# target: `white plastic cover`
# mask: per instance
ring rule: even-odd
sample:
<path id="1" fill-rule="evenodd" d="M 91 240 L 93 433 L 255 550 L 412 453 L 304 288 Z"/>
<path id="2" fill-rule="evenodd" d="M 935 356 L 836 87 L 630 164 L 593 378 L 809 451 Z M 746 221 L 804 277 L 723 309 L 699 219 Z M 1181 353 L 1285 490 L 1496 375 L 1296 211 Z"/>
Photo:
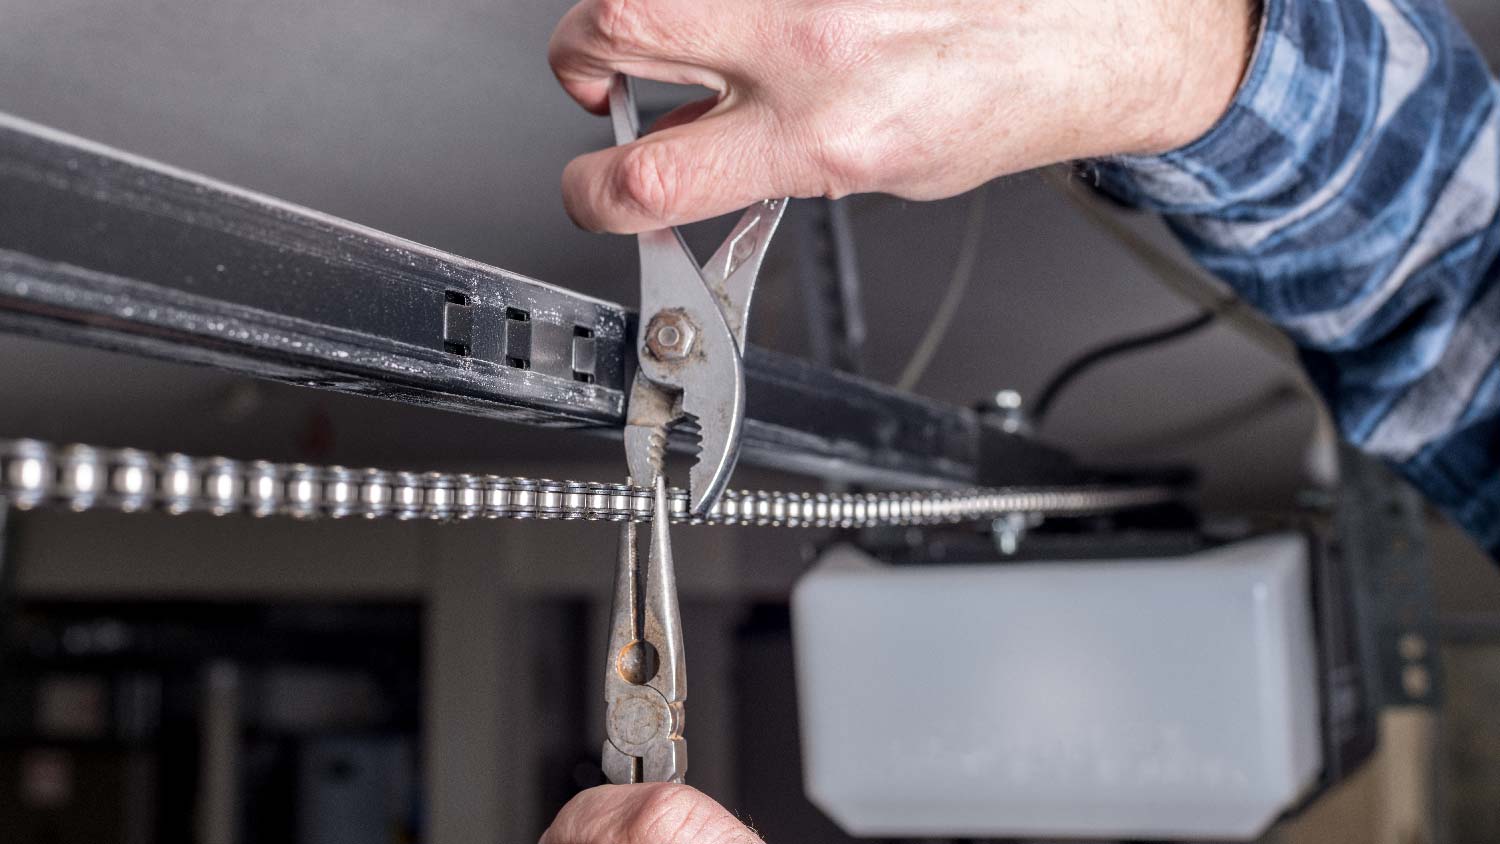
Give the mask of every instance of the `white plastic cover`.
<path id="1" fill-rule="evenodd" d="M 810 798 L 850 834 L 874 836 L 1105 836 L 1115 838 L 1254 838 L 1308 789 L 1321 769 L 1316 667 L 1305 542 L 1295 535 L 1277 535 L 1170 560 L 888 568 L 848 547 L 833 550 L 797 585 L 792 602 L 806 787 Z"/>

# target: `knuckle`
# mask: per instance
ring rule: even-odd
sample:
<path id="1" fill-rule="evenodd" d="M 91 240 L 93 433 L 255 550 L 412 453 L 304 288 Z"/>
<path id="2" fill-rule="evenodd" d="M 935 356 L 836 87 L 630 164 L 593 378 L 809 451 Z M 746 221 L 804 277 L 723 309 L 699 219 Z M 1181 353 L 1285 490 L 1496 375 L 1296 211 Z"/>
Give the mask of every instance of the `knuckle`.
<path id="1" fill-rule="evenodd" d="M 601 40 L 618 47 L 638 45 L 645 41 L 648 29 L 647 0 L 595 0 L 592 11 L 593 25 Z"/>
<path id="2" fill-rule="evenodd" d="M 878 189 L 881 179 L 883 155 L 880 143 L 870 135 L 850 131 L 842 121 L 832 121 L 834 128 L 816 132 L 810 145 L 810 156 L 821 187 L 821 192 L 829 198 L 838 198 L 847 194 Z"/>
<path id="3" fill-rule="evenodd" d="M 868 13 L 852 5 L 833 3 L 809 11 L 793 26 L 792 45 L 801 59 L 824 71 L 830 72 L 849 71 L 871 62 L 875 52 L 873 30 Z"/>
<path id="4" fill-rule="evenodd" d="M 681 169 L 676 155 L 670 146 L 659 143 L 644 142 L 636 144 L 625 151 L 616 173 L 615 196 L 628 209 L 652 220 L 659 220 L 668 217 L 676 207 L 681 190 Z"/>

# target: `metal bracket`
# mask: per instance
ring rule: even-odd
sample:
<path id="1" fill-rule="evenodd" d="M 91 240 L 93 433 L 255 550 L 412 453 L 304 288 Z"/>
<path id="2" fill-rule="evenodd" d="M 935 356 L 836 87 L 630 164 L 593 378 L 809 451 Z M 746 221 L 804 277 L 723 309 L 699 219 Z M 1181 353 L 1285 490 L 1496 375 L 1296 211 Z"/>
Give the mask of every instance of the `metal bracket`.
<path id="1" fill-rule="evenodd" d="M 1348 572 L 1355 582 L 1356 609 L 1370 662 L 1368 669 L 1372 698 L 1383 706 L 1417 705 L 1438 706 L 1443 696 L 1434 595 L 1425 539 L 1425 517 L 1422 500 L 1412 489 L 1373 459 L 1345 444 L 1341 456 L 1341 487 L 1337 506 L 1338 548 L 1349 562 Z"/>

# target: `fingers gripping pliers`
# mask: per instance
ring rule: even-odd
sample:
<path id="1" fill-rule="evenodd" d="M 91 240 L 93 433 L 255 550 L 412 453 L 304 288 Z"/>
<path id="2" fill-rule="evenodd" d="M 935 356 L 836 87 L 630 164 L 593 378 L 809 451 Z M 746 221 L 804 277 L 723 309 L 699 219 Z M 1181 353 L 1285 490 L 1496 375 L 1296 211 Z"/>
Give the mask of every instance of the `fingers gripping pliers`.
<path id="1" fill-rule="evenodd" d="M 689 472 L 688 505 L 691 514 L 706 515 L 722 493 L 737 460 L 745 410 L 745 383 L 742 358 L 749 305 L 767 246 L 785 210 L 786 199 L 766 200 L 749 208 L 706 265 L 700 266 L 675 227 L 638 235 L 641 276 L 640 316 L 636 342 L 638 364 L 627 401 L 624 443 L 632 484 L 652 489 L 655 500 L 645 567 L 640 566 L 636 524 L 623 525 L 615 585 L 605 683 L 607 711 L 602 766 L 611 782 L 683 781 L 687 763 L 684 729 L 685 673 L 681 627 L 669 531 L 670 505 L 666 475 L 668 438 L 673 429 L 697 435 L 698 451 Z M 632 143 L 639 136 L 639 119 L 630 79 L 617 75 L 610 89 L 610 110 L 617 145 Z"/>

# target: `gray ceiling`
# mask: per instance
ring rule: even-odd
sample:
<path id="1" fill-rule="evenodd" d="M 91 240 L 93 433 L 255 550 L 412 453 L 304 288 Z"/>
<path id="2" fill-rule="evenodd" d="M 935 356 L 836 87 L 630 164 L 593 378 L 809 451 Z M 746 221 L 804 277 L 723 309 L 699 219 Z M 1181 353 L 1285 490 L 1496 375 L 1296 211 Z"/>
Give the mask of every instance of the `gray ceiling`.
<path id="1" fill-rule="evenodd" d="M 554 85 L 545 62 L 546 38 L 567 0 L 442 0 L 421 4 L 376 0 L 218 0 L 0 0 L 0 109 L 551 282 L 629 303 L 635 262 L 631 240 L 583 234 L 568 223 L 557 195 L 557 176 L 570 157 L 609 142 L 605 122 L 577 110 Z M 0 337 L 0 433 L 272 457 L 299 456 L 316 440 L 322 455 L 355 463 L 504 461 L 534 436 L 475 420 L 248 382 L 212 373 Z M 1054 368 L 1090 342 L 1174 320 L 1192 309 L 1155 284 L 1111 241 L 1094 231 L 1036 177 L 1023 175 L 990 187 L 989 229 L 971 294 L 920 391 L 966 404 L 1004 385 L 1034 392 Z M 1312 413 L 1305 405 L 1250 419 L 1234 433 L 1181 447 L 1121 448 L 1215 415 L 1289 377 L 1286 365 L 1224 328 L 1108 367 L 1085 377 L 1059 404 L 1047 435 L 1100 459 L 1187 459 L 1202 466 L 1217 500 L 1249 505 L 1275 503 L 1297 485 Z M 966 199 L 923 205 L 865 196 L 853 205 L 871 329 L 868 373 L 893 380 L 930 317 L 953 260 Z M 804 347 L 795 285 L 786 275 L 770 278 L 751 331 L 754 341 L 794 352 Z M 1491 0 L 1456 2 L 1492 54 L 1500 53 L 1500 11 Z M 612 447 L 543 435 L 560 450 L 614 462 Z"/>

